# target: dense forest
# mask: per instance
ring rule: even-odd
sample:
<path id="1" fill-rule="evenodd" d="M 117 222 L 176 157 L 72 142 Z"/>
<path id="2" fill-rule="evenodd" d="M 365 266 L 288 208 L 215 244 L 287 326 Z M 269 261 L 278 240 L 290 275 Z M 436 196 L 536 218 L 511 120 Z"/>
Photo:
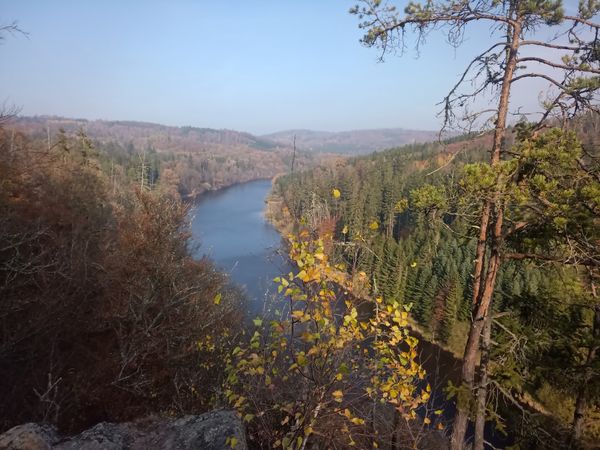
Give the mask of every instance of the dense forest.
<path id="1" fill-rule="evenodd" d="M 492 135 L 464 136 L 440 143 L 410 145 L 279 178 L 273 195 L 283 198 L 279 212 L 273 219 L 278 223 L 300 222 L 324 239 L 330 240 L 328 255 L 355 280 L 365 276 L 371 281 L 363 296 L 377 296 L 411 305 L 411 315 L 425 336 L 460 355 L 465 345 L 472 312 L 473 266 L 476 243 L 472 222 L 472 203 L 482 191 L 469 192 L 473 168 L 487 157 Z M 511 258 L 502 266 L 494 294 L 494 343 L 492 347 L 490 375 L 494 382 L 495 397 L 514 408 L 512 401 L 531 406 L 522 446 L 543 438 L 536 433 L 533 417 L 556 418 L 566 429 L 573 417 L 576 399 L 586 366 L 587 353 L 597 331 L 594 315 L 598 303 L 590 288 L 588 273 L 583 267 L 532 258 Z M 571 123 L 583 142 L 582 153 L 596 161 L 599 123 L 596 116 L 587 116 Z M 589 385 L 590 405 L 587 434 L 591 440 L 598 439 L 599 392 L 598 377 Z M 598 190 L 596 165 L 593 177 L 584 188 L 577 186 L 584 171 L 560 182 L 569 182 L 569 189 Z M 522 240 L 548 239 L 549 230 L 541 228 Z M 560 158 L 555 148 L 549 147 L 536 163 L 540 167 L 542 158 Z M 588 212 L 576 220 L 596 220 L 596 212 Z M 489 416 L 502 423 L 498 410 L 490 409 Z M 510 246 L 524 248 L 516 239 Z M 509 140 L 515 141 L 515 130 Z"/>
<path id="2" fill-rule="evenodd" d="M 301 269 L 278 278 L 279 292 L 292 303 L 279 316 L 246 320 L 242 293 L 206 259 L 193 260 L 189 236 L 188 204 L 182 202 L 178 181 L 165 175 L 166 167 L 151 182 L 139 159 L 108 144 L 95 143 L 82 132 L 72 135 L 62 131 L 50 140 L 26 136 L 8 126 L 0 130 L 0 221 L 0 314 L 2 330 L 0 374 L 2 378 L 0 425 L 1 429 L 32 421 L 57 425 L 63 432 L 76 432 L 101 421 L 125 421 L 155 415 L 172 417 L 226 407 L 236 410 L 245 423 L 251 448 L 301 448 L 310 439 L 319 445 L 370 446 L 397 440 L 405 444 L 429 435 L 425 425 L 416 421 L 418 410 L 428 404 L 431 388 L 423 383 L 424 371 L 416 361 L 416 342 L 406 329 L 408 314 L 399 304 L 383 310 L 368 325 L 353 306 L 344 317 L 337 306 L 349 297 L 338 292 L 328 278 L 337 278 L 321 244 L 302 232 L 290 250 L 290 257 Z M 405 409 L 403 423 L 389 419 L 392 406 Z M 443 430 L 438 411 L 430 411 L 428 420 Z M 365 344 L 375 337 L 377 342 L 367 353 Z M 393 330 L 385 331 L 388 321 L 397 323 Z"/>

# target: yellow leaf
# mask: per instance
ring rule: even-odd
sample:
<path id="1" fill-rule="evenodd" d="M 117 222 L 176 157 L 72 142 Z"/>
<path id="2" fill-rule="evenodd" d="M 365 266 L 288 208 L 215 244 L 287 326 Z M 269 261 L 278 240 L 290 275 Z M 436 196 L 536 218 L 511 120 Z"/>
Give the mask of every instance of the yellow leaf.
<path id="1" fill-rule="evenodd" d="M 431 423 L 431 420 L 429 418 L 425 417 L 424 420 L 424 424 L 426 424 L 426 425 Z"/>
<path id="2" fill-rule="evenodd" d="M 348 227 L 349 226 L 345 225 L 342 230 L 342 234 L 347 234 L 348 232 Z"/>
<path id="3" fill-rule="evenodd" d="M 307 360 L 305 354 L 302 352 L 297 355 L 297 361 L 299 366 L 303 367 L 307 365 Z"/>
<path id="4" fill-rule="evenodd" d="M 415 261 L 414 260 L 411 264 L 412 269 L 413 268 L 417 266 L 417 262 Z"/>
<path id="5" fill-rule="evenodd" d="M 215 305 L 219 305 L 220 303 L 222 298 L 222 294 L 221 293 L 217 293 L 214 298 L 214 303 Z"/>
<path id="6" fill-rule="evenodd" d="M 335 401 L 341 403 L 343 399 L 343 394 L 341 390 L 337 390 L 333 392 L 332 395 L 333 396 Z"/>
<path id="7" fill-rule="evenodd" d="M 336 188 L 335 187 L 332 191 L 332 193 L 333 197 L 337 199 L 338 198 L 341 196 L 341 191 Z"/>
<path id="8" fill-rule="evenodd" d="M 304 270 L 302 270 L 295 276 L 304 282 L 306 282 L 309 280 L 309 276 L 308 276 L 306 271 Z"/>
<path id="9" fill-rule="evenodd" d="M 379 227 L 379 223 L 377 221 L 373 221 L 369 226 L 370 229 L 373 230 L 377 230 Z"/>

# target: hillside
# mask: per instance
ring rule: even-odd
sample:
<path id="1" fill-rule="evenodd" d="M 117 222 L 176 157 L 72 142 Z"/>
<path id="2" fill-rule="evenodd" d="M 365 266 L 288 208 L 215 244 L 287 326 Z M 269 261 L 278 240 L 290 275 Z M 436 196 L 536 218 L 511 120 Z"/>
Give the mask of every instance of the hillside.
<path id="1" fill-rule="evenodd" d="M 140 172 L 137 157 L 129 158 L 101 145 L 91 148 L 89 140 L 62 135 L 48 144 L 0 126 L 0 324 L 4 332 L 0 345 L 0 375 L 4 381 L 0 386 L 0 430 L 25 422 L 50 419 L 63 431 L 77 431 L 105 420 L 122 421 L 157 411 L 176 410 L 193 413 L 206 411 L 205 401 L 188 388 L 180 391 L 173 379 L 187 386 L 208 386 L 217 376 L 200 369 L 199 354 L 189 347 L 224 326 L 240 327 L 241 298 L 225 274 L 220 273 L 209 260 L 193 260 L 190 241 L 188 206 L 179 199 L 171 162 L 158 159 L 153 171 Z M 54 399 L 48 404 L 37 394 L 43 391 Z M 219 293 L 219 309 L 212 299 Z"/>
<path id="2" fill-rule="evenodd" d="M 275 143 L 248 133 L 225 129 L 198 128 L 189 126 L 177 127 L 145 122 L 129 121 L 114 121 L 78 119 L 50 116 L 37 116 L 35 117 L 21 117 L 16 121 L 15 126 L 29 134 L 38 133 L 46 134 L 49 126 L 50 133 L 55 133 L 61 128 L 70 133 L 82 130 L 92 139 L 104 142 L 130 142 L 137 147 L 153 147 L 158 151 L 185 152 L 233 152 L 243 150 L 274 150 L 282 146 Z"/>
<path id="3" fill-rule="evenodd" d="M 290 169 L 293 156 L 291 147 L 286 147 L 244 132 L 191 127 L 175 127 L 151 123 L 130 121 L 114 121 L 75 119 L 59 117 L 40 116 L 36 117 L 19 117 L 6 128 L 21 133 L 48 146 L 54 146 L 66 137 L 87 136 L 92 142 L 94 148 L 120 164 L 129 168 L 131 178 L 137 178 L 141 184 L 158 182 L 165 173 L 177 185 L 180 193 L 185 198 L 194 197 L 205 191 L 219 189 L 236 183 L 265 178 L 271 178 Z M 296 156 L 295 167 L 299 169 L 317 164 L 321 158 L 299 151 Z"/>
<path id="4" fill-rule="evenodd" d="M 355 155 L 364 154 L 414 143 L 420 143 L 438 140 L 438 131 L 413 130 L 398 128 L 390 129 L 373 129 L 336 132 L 305 130 L 288 130 L 265 135 L 261 137 L 288 147 L 292 144 L 294 135 L 296 136 L 296 144 L 299 149 L 314 152 L 325 152 Z"/>

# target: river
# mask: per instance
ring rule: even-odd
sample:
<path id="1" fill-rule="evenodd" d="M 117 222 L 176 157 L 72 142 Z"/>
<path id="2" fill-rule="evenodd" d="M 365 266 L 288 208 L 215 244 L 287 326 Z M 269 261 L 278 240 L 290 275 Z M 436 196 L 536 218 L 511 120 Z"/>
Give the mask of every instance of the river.
<path id="1" fill-rule="evenodd" d="M 276 292 L 273 278 L 290 272 L 292 268 L 287 259 L 281 251 L 282 245 L 281 237 L 275 228 L 267 222 L 264 216 L 265 200 L 271 188 L 271 180 L 257 180 L 206 193 L 201 196 L 192 210 L 192 235 L 194 243 L 199 245 L 196 256 L 208 256 L 224 271 L 230 274 L 232 281 L 243 288 L 246 294 L 249 313 L 253 316 L 266 312 L 273 304 Z"/>
<path id="2" fill-rule="evenodd" d="M 294 270 L 282 251 L 282 238 L 274 227 L 264 217 L 265 201 L 271 189 L 271 180 L 257 180 L 202 194 L 192 210 L 192 239 L 195 244 L 199 244 L 196 257 L 208 256 L 223 270 L 230 274 L 232 281 L 242 287 L 246 293 L 249 316 L 268 315 L 276 303 L 276 286 L 272 279 Z M 448 381 L 458 384 L 461 363 L 449 353 L 436 345 L 420 339 L 418 348 L 420 362 L 427 373 L 427 380 L 433 387 L 434 408 L 443 407 L 446 419 L 450 421 L 454 413 L 454 404 L 445 400 L 444 388 Z M 503 448 L 507 443 L 507 439 L 492 431 L 493 427 L 489 423 L 487 430 L 488 439 L 498 448 Z"/>

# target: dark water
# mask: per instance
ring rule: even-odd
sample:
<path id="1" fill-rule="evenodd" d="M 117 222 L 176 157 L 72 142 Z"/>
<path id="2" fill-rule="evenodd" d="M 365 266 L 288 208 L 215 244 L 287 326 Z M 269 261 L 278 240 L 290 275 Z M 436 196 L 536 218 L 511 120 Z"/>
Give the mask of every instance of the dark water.
<path id="1" fill-rule="evenodd" d="M 287 273 L 292 269 L 281 251 L 282 238 L 274 227 L 267 222 L 264 216 L 265 200 L 271 188 L 271 180 L 257 180 L 205 194 L 201 197 L 192 211 L 192 230 L 194 242 L 200 244 L 198 256 L 207 255 L 223 270 L 230 274 L 232 280 L 244 289 L 248 298 L 249 312 L 253 315 L 261 313 L 270 305 L 275 293 L 274 277 Z"/>

